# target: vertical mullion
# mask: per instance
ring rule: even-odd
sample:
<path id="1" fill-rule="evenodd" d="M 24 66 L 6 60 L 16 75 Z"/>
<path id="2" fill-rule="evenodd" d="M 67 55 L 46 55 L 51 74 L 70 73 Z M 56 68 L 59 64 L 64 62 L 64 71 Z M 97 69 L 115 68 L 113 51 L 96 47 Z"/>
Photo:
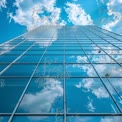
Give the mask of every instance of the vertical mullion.
<path id="1" fill-rule="evenodd" d="M 65 58 L 66 58 L 65 55 L 65 38 L 64 38 L 63 42 L 64 40 L 64 77 L 63 75 L 64 81 L 64 122 L 66 122 L 66 111 L 67 113 L 66 108 L 66 81 L 65 83 L 66 78 L 65 80 L 66 76 L 65 75 L 66 75 L 66 71 Z M 65 37 L 65 35 L 66 30 L 65 29 L 67 28 L 63 27 L 64 37 Z"/>
<path id="2" fill-rule="evenodd" d="M 113 101 L 118 109 L 120 113 L 122 112 L 120 107 L 114 98 L 109 91 L 105 84 L 103 80 L 97 71 L 92 63 L 89 59 L 87 55 L 81 45 L 76 36 L 77 43 L 78 42 L 80 44 L 81 48 L 86 56 L 91 65 L 95 71 L 99 78 L 101 82 L 107 91 Z"/>
<path id="3" fill-rule="evenodd" d="M 27 90 L 34 75 L 40 63 L 48 48 L 55 34 L 54 32 L 54 34 L 49 42 L 49 43 L 43 54 L 40 59 L 33 72 L 29 79 L 29 80 L 26 86 L 23 91 L 23 92 L 20 97 L 19 100 L 16 105 L 10 117 L 8 122 L 12 122 L 14 115 L 18 108 Z"/>

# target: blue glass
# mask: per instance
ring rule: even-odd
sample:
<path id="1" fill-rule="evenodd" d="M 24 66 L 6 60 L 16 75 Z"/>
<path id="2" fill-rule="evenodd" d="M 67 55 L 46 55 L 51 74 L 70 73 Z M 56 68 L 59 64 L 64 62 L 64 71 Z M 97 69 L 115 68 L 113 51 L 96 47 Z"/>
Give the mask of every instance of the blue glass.
<path id="1" fill-rule="evenodd" d="M 64 64 L 54 64 L 48 63 L 50 64 L 40 64 L 37 69 L 35 74 L 33 75 L 36 76 L 40 76 L 53 77 L 60 77 L 64 76 L 63 70 L 64 72 L 63 68 L 64 70 L 63 65 Z"/>
<path id="2" fill-rule="evenodd" d="M 21 95 L 28 81 L 28 78 L 18 78 L 20 79 L 16 78 L 0 78 L 0 113 L 9 113 L 13 112 L 14 109 L 17 103 L 18 102 Z"/>
<path id="3" fill-rule="evenodd" d="M 97 76 L 97 75 L 93 68 L 90 64 L 67 64 L 66 67 L 66 73 L 69 73 L 71 77 L 72 76 L 77 77 L 77 76 L 88 77 L 93 77 Z"/>
<path id="4" fill-rule="evenodd" d="M 33 78 L 29 86 L 19 107 L 18 112 L 29 113 L 62 113 L 63 111 L 63 79 L 53 78 Z"/>
<path id="5" fill-rule="evenodd" d="M 113 54 L 115 55 L 111 55 L 117 62 L 122 63 L 122 55 L 121 55 Z"/>
<path id="6" fill-rule="evenodd" d="M 28 51 L 24 54 L 29 55 L 38 55 L 42 56 L 44 52 L 44 50 L 42 51 L 29 51 L 31 50 Z"/>
<path id="7" fill-rule="evenodd" d="M 88 63 L 88 60 L 86 56 L 84 55 L 65 55 L 65 62 L 68 63 Z"/>
<path id="8" fill-rule="evenodd" d="M 63 117 L 61 116 L 15 116 L 13 120 L 13 122 L 63 122 Z"/>
<path id="9" fill-rule="evenodd" d="M 115 62 L 112 58 L 107 55 L 88 55 L 89 60 L 93 63 L 115 63 Z"/>
<path id="10" fill-rule="evenodd" d="M 64 61 L 64 55 L 63 54 L 61 55 L 44 55 L 41 61 L 41 62 L 46 63 L 63 63 Z"/>
<path id="11" fill-rule="evenodd" d="M 9 118 L 8 116 L 0 116 L 0 122 L 8 122 Z"/>
<path id="12" fill-rule="evenodd" d="M 106 74 L 110 74 L 110 78 L 111 76 L 114 77 L 114 76 L 117 77 L 122 77 L 122 73 L 119 72 L 122 72 L 122 67 L 121 67 L 117 64 L 94 64 L 95 68 L 101 77 L 105 77 Z"/>
<path id="13" fill-rule="evenodd" d="M 82 116 L 84 117 L 80 116 L 71 116 L 70 118 L 70 115 L 67 119 L 67 122 L 122 122 L 122 117 L 120 116 L 114 116 L 116 117 L 110 116 L 104 116 L 106 117 L 100 116 L 92 116 L 94 117 L 90 116 L 87 117 L 86 115 L 86 117 Z"/>
<path id="14" fill-rule="evenodd" d="M 15 60 L 18 56 L 18 55 L 13 56 L 15 55 L 3 55 L 1 56 L 0 57 L 0 62 L 4 62 L 5 64 L 5 62 L 9 63 Z"/>
<path id="15" fill-rule="evenodd" d="M 109 95 L 99 79 L 97 78 L 83 78 L 85 79 L 77 78 L 70 78 L 66 79 L 66 89 L 67 107 L 67 112 L 70 113 L 117 113 L 118 111 L 114 103 L 111 99 Z"/>
<path id="16" fill-rule="evenodd" d="M 8 66 L 4 64 L 1 64 L 0 67 L 0 72 L 5 68 Z"/>
<path id="17" fill-rule="evenodd" d="M 112 95 L 115 99 L 121 110 L 122 110 L 122 79 L 120 78 L 104 78 L 104 81 L 108 89 Z"/>
<path id="18" fill-rule="evenodd" d="M 38 63 L 41 58 L 41 54 L 40 56 L 38 55 L 33 55 L 35 56 L 31 55 L 24 55 L 16 62 L 24 62 L 22 63 L 27 62 L 34 63 Z"/>
<path id="19" fill-rule="evenodd" d="M 29 64 L 23 65 L 25 64 L 11 64 L 13 65 L 9 67 L 2 75 L 3 76 L 31 76 L 31 75 L 33 72 L 36 66 L 36 65 Z"/>
<path id="20" fill-rule="evenodd" d="M 66 49 L 65 54 L 73 54 L 71 55 L 76 54 L 80 54 L 78 55 L 83 54 L 85 53 L 81 50 L 75 50 L 69 51 L 71 50 L 67 50 Z"/>

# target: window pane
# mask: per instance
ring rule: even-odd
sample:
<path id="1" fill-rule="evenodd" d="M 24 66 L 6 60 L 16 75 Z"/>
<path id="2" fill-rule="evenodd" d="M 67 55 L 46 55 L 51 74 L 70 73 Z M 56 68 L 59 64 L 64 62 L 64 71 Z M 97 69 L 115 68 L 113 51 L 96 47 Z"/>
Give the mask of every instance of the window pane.
<path id="1" fill-rule="evenodd" d="M 77 116 L 74 116 L 66 118 L 69 120 L 66 122 L 122 122 L 122 117 L 120 116 L 113 116 L 115 117 L 111 116 L 100 116 L 102 117 L 98 116 L 92 116 L 94 117 L 91 116 L 87 117 Z"/>
<path id="2" fill-rule="evenodd" d="M 2 75 L 3 76 L 31 76 L 31 75 L 33 72 L 36 66 L 37 65 L 25 64 L 27 65 L 21 64 L 17 65 L 19 64 L 12 64 L 14 65 L 10 66 L 11 67 L 7 69 Z"/>
<path id="3" fill-rule="evenodd" d="M 106 74 L 109 74 L 111 78 L 112 77 L 122 77 L 122 72 L 121 74 L 122 70 L 122 66 L 121 68 L 118 64 L 94 64 L 95 67 L 97 71 L 101 77 L 105 77 Z"/>
<path id="4" fill-rule="evenodd" d="M 63 119 L 63 117 L 61 116 L 15 116 L 13 120 L 13 122 L 64 122 Z"/>
<path id="5" fill-rule="evenodd" d="M 28 80 L 28 78 L 24 79 L 20 78 L 19 79 L 15 78 L 0 78 L 0 113 L 11 113 L 16 105 L 26 85 Z"/>
<path id="6" fill-rule="evenodd" d="M 50 76 L 60 77 L 64 75 L 63 70 L 63 65 L 59 64 L 40 64 L 36 71 L 35 76 L 41 76 L 52 77 Z"/>
<path id="7" fill-rule="evenodd" d="M 9 118 L 8 116 L 0 116 L 0 122 L 6 122 L 10 119 Z"/>
<path id="8" fill-rule="evenodd" d="M 95 78 L 96 79 L 90 78 L 83 78 L 85 79 L 77 78 L 68 78 L 70 79 L 66 79 L 66 91 L 67 105 L 67 109 L 68 113 L 114 113 L 118 112 L 118 110 L 114 104 L 106 90 L 99 79 Z"/>
<path id="9" fill-rule="evenodd" d="M 115 63 L 113 59 L 107 55 L 88 55 L 89 60 L 93 63 Z"/>
<path id="10" fill-rule="evenodd" d="M 63 81 L 62 79 L 46 78 L 34 78 L 33 80 L 32 78 L 31 84 L 30 84 L 28 89 L 25 94 L 23 99 L 18 110 L 18 112 L 31 113 L 59 113 L 63 112 Z"/>
<path id="11" fill-rule="evenodd" d="M 64 62 L 69 63 L 88 63 L 87 57 L 84 55 L 65 55 L 65 59 L 66 61 Z"/>
<path id="12" fill-rule="evenodd" d="M 41 61 L 41 62 L 46 63 L 63 63 L 64 61 L 64 55 L 44 55 Z"/>
<path id="13" fill-rule="evenodd" d="M 67 64 L 66 67 L 66 73 L 70 74 L 70 76 L 74 76 L 75 77 L 79 76 L 84 77 L 96 77 L 97 76 L 93 68 L 90 64 L 74 64 L 70 65 L 72 64 Z"/>

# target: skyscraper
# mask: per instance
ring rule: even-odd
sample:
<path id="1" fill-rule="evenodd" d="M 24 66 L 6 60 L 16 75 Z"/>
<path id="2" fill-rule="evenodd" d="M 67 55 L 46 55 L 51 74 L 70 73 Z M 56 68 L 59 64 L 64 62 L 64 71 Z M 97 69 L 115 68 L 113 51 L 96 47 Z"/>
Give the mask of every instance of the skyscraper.
<path id="1" fill-rule="evenodd" d="M 69 122 L 122 122 L 122 36 L 108 31 L 95 26 L 41 26 L 16 38 L 4 43 L 0 45 L 0 122 Z"/>

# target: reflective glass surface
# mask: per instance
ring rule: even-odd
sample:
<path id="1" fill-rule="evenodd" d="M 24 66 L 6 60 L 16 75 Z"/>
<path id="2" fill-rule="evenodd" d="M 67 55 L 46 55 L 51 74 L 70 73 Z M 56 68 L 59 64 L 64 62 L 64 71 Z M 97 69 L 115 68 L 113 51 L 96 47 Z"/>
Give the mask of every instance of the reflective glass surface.
<path id="1" fill-rule="evenodd" d="M 17 38 L 7 42 L 0 45 L 0 122 L 69 122 L 122 122 L 122 55 L 122 36 L 108 31 L 95 26 L 41 26 Z"/>

